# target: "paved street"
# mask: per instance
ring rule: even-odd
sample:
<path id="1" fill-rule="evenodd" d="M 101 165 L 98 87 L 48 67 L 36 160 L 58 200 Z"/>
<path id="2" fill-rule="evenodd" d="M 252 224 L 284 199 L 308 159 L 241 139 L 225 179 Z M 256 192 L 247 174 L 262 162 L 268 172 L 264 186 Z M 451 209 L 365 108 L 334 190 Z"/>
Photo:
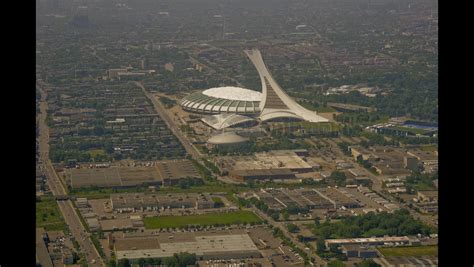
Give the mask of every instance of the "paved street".
<path id="1" fill-rule="evenodd" d="M 72 234 L 72 235 L 79 244 L 81 251 L 85 254 L 88 266 L 105 266 L 105 265 L 99 255 L 83 225 L 71 201 L 69 200 L 59 200 L 57 202 L 60 210 Z M 39 126 L 40 130 L 39 137 L 39 144 L 41 168 L 44 170 L 49 188 L 55 196 L 63 195 L 67 195 L 67 192 L 54 169 L 50 160 L 49 159 L 49 146 L 48 142 L 49 138 L 49 131 L 45 121 L 47 112 L 46 92 L 40 87 L 38 87 L 41 93 L 40 113 Z"/>
<path id="2" fill-rule="evenodd" d="M 198 159 L 202 157 L 201 153 L 197 150 L 187 138 L 182 134 L 181 130 L 177 128 L 176 124 L 174 122 L 167 113 L 165 109 L 161 103 L 150 93 L 146 90 L 142 83 L 138 82 L 134 83 L 141 88 L 146 96 L 152 101 L 154 107 L 157 112 L 166 124 L 167 126 L 178 139 L 184 147 L 188 154 L 190 154 L 194 159 Z"/>

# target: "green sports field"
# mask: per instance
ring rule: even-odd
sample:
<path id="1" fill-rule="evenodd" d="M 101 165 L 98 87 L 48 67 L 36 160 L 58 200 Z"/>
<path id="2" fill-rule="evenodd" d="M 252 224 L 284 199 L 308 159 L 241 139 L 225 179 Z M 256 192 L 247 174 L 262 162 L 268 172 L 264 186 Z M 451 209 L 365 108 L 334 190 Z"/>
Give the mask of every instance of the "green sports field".
<path id="1" fill-rule="evenodd" d="M 149 229 L 170 228 L 183 227 L 187 225 L 201 225 L 203 226 L 219 224 L 235 224 L 254 223 L 261 222 L 260 218 L 252 212 L 248 211 L 234 211 L 236 212 L 222 213 L 215 213 L 198 215 L 182 216 L 168 216 L 148 217 L 144 218 L 144 223 L 146 228 Z"/>
<path id="2" fill-rule="evenodd" d="M 437 256 L 438 254 L 438 246 L 434 245 L 430 246 L 425 246 L 403 247 L 397 247 L 383 248 L 379 248 L 379 251 L 385 256 Z"/>

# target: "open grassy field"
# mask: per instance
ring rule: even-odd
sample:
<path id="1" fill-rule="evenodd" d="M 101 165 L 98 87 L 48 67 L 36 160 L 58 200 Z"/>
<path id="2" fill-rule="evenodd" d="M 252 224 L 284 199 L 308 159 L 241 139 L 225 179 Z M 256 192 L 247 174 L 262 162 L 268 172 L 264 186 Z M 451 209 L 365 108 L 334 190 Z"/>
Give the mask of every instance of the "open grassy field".
<path id="1" fill-rule="evenodd" d="M 421 146 L 420 149 L 423 151 L 436 151 L 438 149 L 436 145 L 423 145 L 425 146 Z"/>
<path id="2" fill-rule="evenodd" d="M 202 225 L 204 226 L 218 224 L 235 224 L 244 223 L 261 222 L 260 218 L 252 212 L 248 211 L 234 211 L 236 212 L 222 213 L 217 213 L 197 215 L 183 216 L 170 216 L 148 217 L 144 218 L 144 223 L 146 228 L 149 229 L 170 228 L 183 227 L 187 225 Z"/>
<path id="3" fill-rule="evenodd" d="M 101 155 L 106 156 L 106 154 L 104 150 L 102 149 L 92 149 L 94 150 L 89 150 L 89 153 L 91 157 L 96 157 L 97 155 Z"/>
<path id="4" fill-rule="evenodd" d="M 424 129 L 412 128 L 400 126 L 393 126 L 388 128 L 402 131 L 407 131 L 412 133 L 415 134 L 424 134 L 429 132 L 429 131 Z"/>
<path id="5" fill-rule="evenodd" d="M 302 121 L 300 122 L 292 122 L 282 123 L 277 126 L 277 128 L 286 127 L 297 128 L 301 128 L 307 130 L 312 130 L 330 132 L 335 132 L 340 130 L 341 128 L 337 123 L 331 122 L 321 122 L 317 123 L 311 122 Z"/>
<path id="6" fill-rule="evenodd" d="M 436 190 L 436 187 L 435 186 L 431 184 L 429 184 L 421 183 L 421 182 L 416 184 L 415 183 L 414 188 L 418 191 L 435 190 Z"/>
<path id="7" fill-rule="evenodd" d="M 36 227 L 44 227 L 47 231 L 60 230 L 64 230 L 65 226 L 66 226 L 58 207 L 58 206 L 55 200 L 51 198 L 52 199 L 44 199 L 40 202 L 36 202 Z"/>
<path id="8" fill-rule="evenodd" d="M 434 245 L 430 246 L 425 246 L 403 247 L 380 248 L 378 250 L 385 256 L 425 256 L 423 255 L 430 256 L 437 256 L 438 254 L 438 246 Z"/>

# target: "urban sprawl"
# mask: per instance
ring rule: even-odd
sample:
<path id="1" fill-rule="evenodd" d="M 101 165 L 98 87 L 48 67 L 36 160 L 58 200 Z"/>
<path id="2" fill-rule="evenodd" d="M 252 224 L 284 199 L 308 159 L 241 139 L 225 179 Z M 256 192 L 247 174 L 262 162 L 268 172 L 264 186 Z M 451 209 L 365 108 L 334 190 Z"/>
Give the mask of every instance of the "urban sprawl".
<path id="1" fill-rule="evenodd" d="M 36 85 L 37 136 L 36 175 L 36 257 L 38 266 L 279 266 L 438 266 L 438 98 L 437 1 L 379 1 L 227 1 L 207 0 L 145 1 L 73 1 L 41 0 L 37 2 Z"/>

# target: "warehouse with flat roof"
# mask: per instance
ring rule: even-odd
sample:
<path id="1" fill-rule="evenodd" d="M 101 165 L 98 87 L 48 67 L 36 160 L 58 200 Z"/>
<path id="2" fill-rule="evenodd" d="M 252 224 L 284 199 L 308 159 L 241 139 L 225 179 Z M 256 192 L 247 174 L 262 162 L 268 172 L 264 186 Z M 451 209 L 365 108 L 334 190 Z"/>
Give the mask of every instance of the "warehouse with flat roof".
<path id="1" fill-rule="evenodd" d="M 201 177 L 194 166 L 190 160 L 185 159 L 183 160 L 174 160 L 160 161 L 156 162 L 156 167 L 160 178 L 163 182 L 163 185 L 174 185 L 178 183 L 182 179 L 188 178 L 197 179 L 201 179 Z"/>
<path id="2" fill-rule="evenodd" d="M 356 208 L 361 207 L 361 203 L 338 190 L 334 188 L 320 188 L 316 189 L 312 189 L 324 198 L 328 200 L 335 205 L 336 208 L 342 208 L 340 207 L 351 208 Z"/>
<path id="3" fill-rule="evenodd" d="M 121 212 L 150 211 L 155 211 L 160 209 L 179 208 L 206 209 L 214 208 L 214 203 L 209 194 L 199 194 L 195 193 L 189 194 L 155 194 L 133 193 L 122 193 L 120 194 L 111 194 L 110 199 L 111 205 L 113 210 Z"/>
<path id="4" fill-rule="evenodd" d="M 332 244 L 338 245 L 367 245 L 372 246 L 383 245 L 386 243 L 394 243 L 409 244 L 411 240 L 410 239 L 409 237 L 405 236 L 395 236 L 393 237 L 381 237 L 363 238 L 359 238 L 337 239 L 326 239 L 325 242 L 326 247 L 328 247 Z"/>
<path id="5" fill-rule="evenodd" d="M 171 257 L 176 253 L 187 252 L 196 254 L 198 260 L 225 259 L 256 258 L 261 258 L 260 252 L 247 233 L 241 231 L 229 234 L 221 233 L 176 233 L 172 234 L 166 233 L 153 236 L 135 237 L 124 237 L 115 239 L 114 248 L 117 260 L 127 258 L 133 263 L 137 261 L 141 258 L 162 258 Z"/>
<path id="6" fill-rule="evenodd" d="M 144 185 L 161 185 L 163 181 L 158 174 L 155 167 L 151 166 L 139 166 L 135 167 L 115 166 L 116 167 L 102 168 L 91 168 L 69 169 L 65 170 L 66 179 L 73 189 L 81 188 L 94 187 L 129 188 Z"/>

